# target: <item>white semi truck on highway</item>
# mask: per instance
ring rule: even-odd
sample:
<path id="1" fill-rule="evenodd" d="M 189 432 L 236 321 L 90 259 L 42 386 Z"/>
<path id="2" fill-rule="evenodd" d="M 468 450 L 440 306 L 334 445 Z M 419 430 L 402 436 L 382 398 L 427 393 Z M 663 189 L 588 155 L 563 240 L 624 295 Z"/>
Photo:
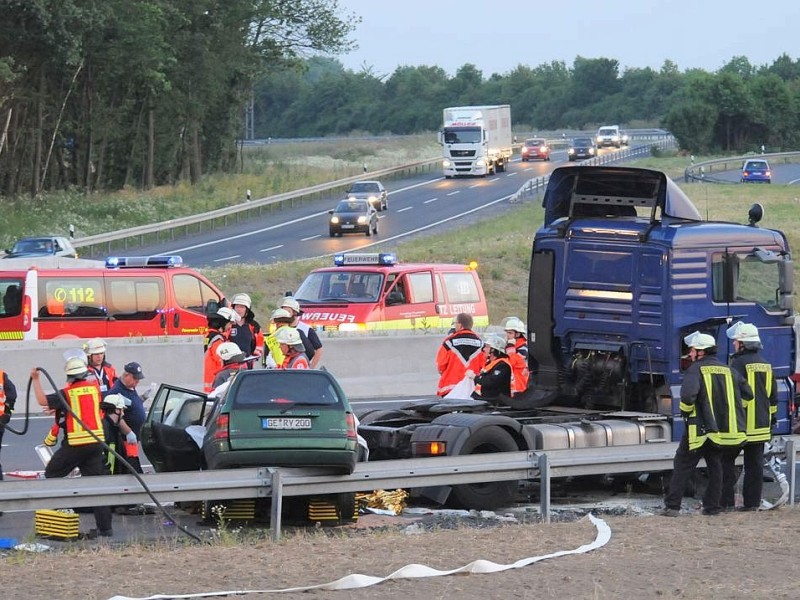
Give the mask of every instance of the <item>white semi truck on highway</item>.
<path id="1" fill-rule="evenodd" d="M 510 105 L 495 105 L 493 106 L 473 106 L 451 107 L 443 109 L 443 126 L 439 134 L 439 141 L 443 149 L 443 173 L 446 178 L 461 176 L 483 176 L 505 171 L 507 162 L 512 158 L 512 139 Z"/>

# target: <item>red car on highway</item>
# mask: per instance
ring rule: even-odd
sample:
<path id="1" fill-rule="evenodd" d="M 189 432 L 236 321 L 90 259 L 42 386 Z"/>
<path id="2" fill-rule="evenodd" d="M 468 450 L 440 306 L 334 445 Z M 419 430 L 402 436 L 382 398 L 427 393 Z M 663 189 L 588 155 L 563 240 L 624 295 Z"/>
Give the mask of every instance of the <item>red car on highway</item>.
<path id="1" fill-rule="evenodd" d="M 545 139 L 541 138 L 533 138 L 525 140 L 521 149 L 521 158 L 522 162 L 538 159 L 545 161 L 550 161 L 550 148 L 547 144 Z"/>

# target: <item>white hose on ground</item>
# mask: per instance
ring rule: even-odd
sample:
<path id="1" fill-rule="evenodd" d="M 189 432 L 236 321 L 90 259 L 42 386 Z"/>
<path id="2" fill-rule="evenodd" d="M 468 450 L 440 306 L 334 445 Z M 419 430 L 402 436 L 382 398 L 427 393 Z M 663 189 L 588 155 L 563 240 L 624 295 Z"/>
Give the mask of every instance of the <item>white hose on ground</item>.
<path id="1" fill-rule="evenodd" d="M 571 550 L 563 550 L 548 554 L 521 559 L 511 564 L 504 565 L 481 559 L 472 562 L 462 567 L 446 571 L 437 570 L 427 566 L 418 564 L 407 565 L 385 577 L 380 577 L 358 574 L 351 574 L 329 583 L 309 586 L 269 590 L 219 591 L 180 595 L 154 595 L 143 598 L 136 598 L 125 596 L 113 596 L 108 600 L 154 600 L 207 598 L 236 595 L 293 592 L 316 590 L 342 590 L 368 587 L 393 579 L 410 579 L 452 575 L 459 573 L 470 573 L 474 574 L 495 573 L 525 567 L 544 560 L 565 556 L 586 553 L 604 546 L 610 540 L 611 530 L 605 521 L 588 514 L 588 518 L 596 527 L 596 537 L 592 542 Z"/>

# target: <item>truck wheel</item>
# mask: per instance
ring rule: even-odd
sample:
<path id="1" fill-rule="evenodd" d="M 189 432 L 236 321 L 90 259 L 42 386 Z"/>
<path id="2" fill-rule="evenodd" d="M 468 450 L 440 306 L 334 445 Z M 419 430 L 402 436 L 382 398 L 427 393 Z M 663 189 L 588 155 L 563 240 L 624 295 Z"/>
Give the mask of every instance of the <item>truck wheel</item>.
<path id="1" fill-rule="evenodd" d="M 518 485 L 516 480 L 457 485 L 459 486 L 454 486 L 447 503 L 464 509 L 491 510 L 510 504 L 514 499 Z M 490 453 L 519 451 L 518 446 L 513 437 L 500 426 L 490 426 L 479 430 L 468 438 L 459 455 L 485 454 Z"/>

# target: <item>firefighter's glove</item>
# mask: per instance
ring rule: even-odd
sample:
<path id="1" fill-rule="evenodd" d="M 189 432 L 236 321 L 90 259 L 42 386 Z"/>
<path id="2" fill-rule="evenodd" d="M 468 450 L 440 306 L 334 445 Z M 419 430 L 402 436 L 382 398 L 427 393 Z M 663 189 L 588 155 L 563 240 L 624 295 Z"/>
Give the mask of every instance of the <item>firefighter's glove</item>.
<path id="1" fill-rule="evenodd" d="M 44 440 L 44 444 L 51 447 L 56 445 L 59 429 L 58 425 L 54 425 L 49 431 Z"/>
<path id="2" fill-rule="evenodd" d="M 12 416 L 8 413 L 3 413 L 5 414 L 0 415 L 0 424 L 5 425 L 9 423 Z"/>
<path id="3" fill-rule="evenodd" d="M 132 431 L 131 431 L 126 434 L 126 442 L 130 444 L 136 444 L 137 442 L 137 438 L 136 434 Z"/>

